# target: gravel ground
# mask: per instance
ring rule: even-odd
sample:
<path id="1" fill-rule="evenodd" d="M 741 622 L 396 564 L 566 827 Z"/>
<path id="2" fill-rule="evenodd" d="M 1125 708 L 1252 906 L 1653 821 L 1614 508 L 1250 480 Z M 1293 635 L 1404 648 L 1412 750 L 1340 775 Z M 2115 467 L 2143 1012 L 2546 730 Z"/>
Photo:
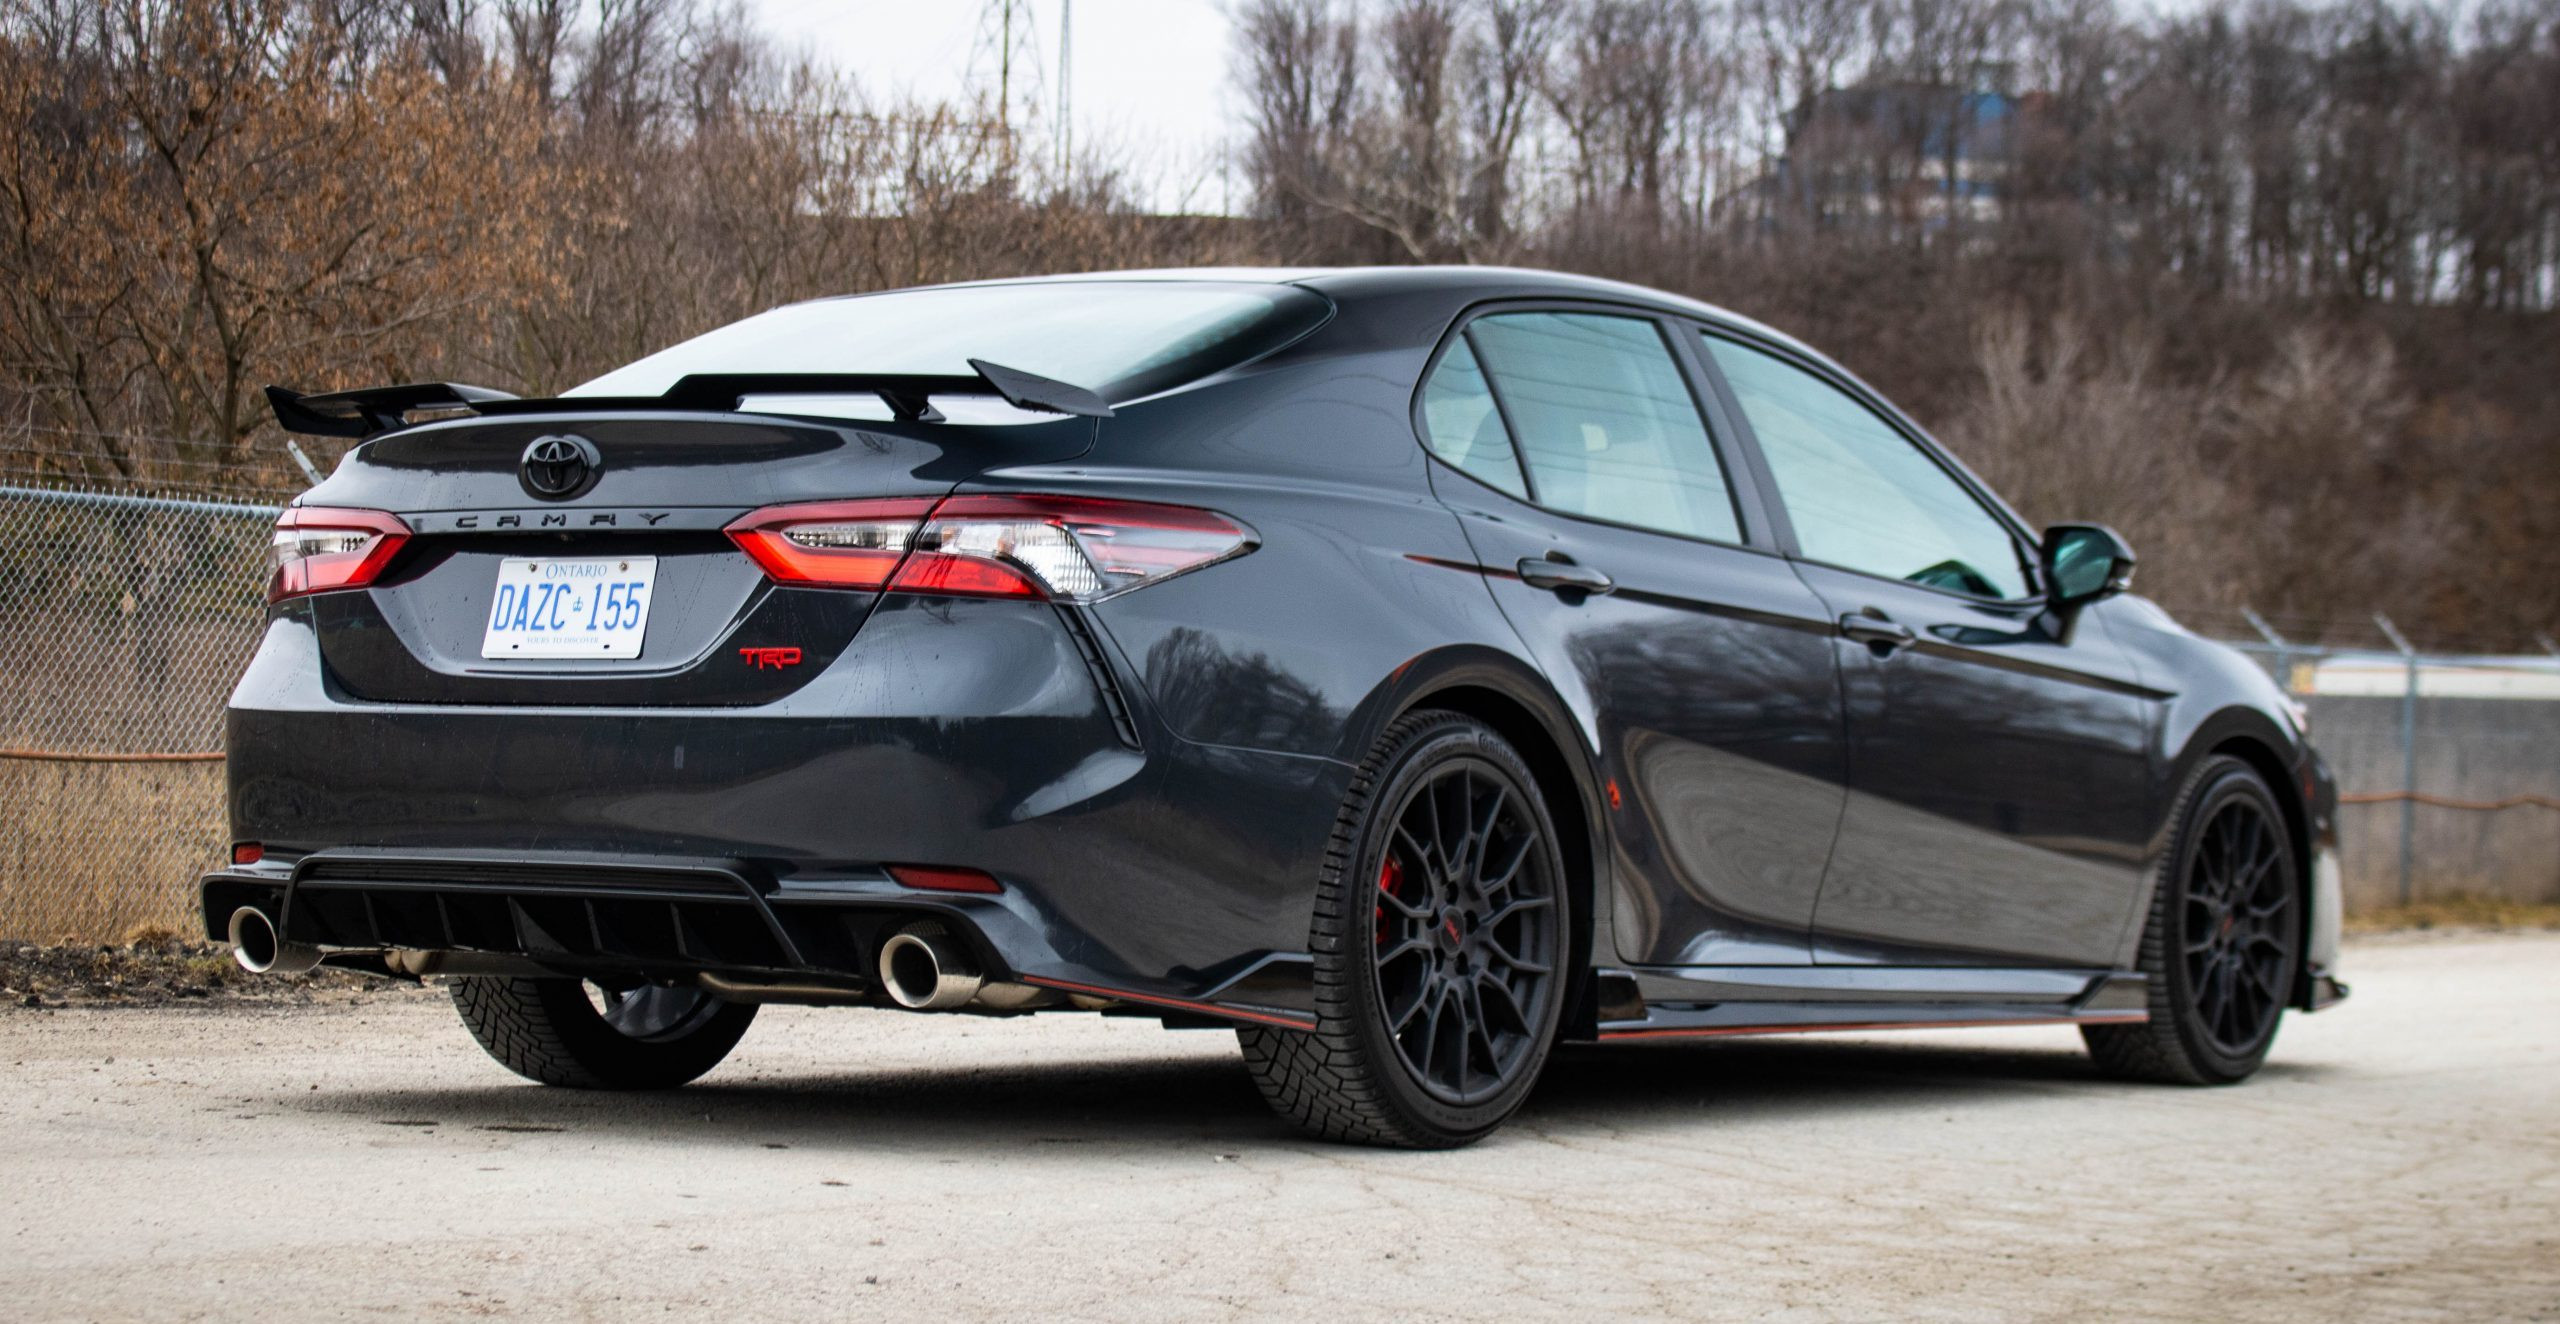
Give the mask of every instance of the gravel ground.
<path id="1" fill-rule="evenodd" d="M 725 1316 L 971 1319 L 1586 1317 L 2560 1319 L 2560 935 L 2363 942 L 2349 952 L 2356 999 L 2338 1012 L 2290 1021 L 2268 1069 L 2247 1087 L 2202 1092 L 2099 1082 L 2069 1031 L 1939 1031 L 1574 1051 L 1509 1130 L 1473 1150 L 1423 1156 L 1321 1147 L 1279 1129 L 1241 1074 L 1231 1036 L 1074 1016 L 1005 1022 L 772 1009 L 729 1063 L 694 1089 L 659 1096 L 588 1096 L 519 1084 L 480 1055 L 437 993 L 351 995 L 300 1005 L 177 1005 L 0 1011 L 0 1298 L 10 1319 Z"/>

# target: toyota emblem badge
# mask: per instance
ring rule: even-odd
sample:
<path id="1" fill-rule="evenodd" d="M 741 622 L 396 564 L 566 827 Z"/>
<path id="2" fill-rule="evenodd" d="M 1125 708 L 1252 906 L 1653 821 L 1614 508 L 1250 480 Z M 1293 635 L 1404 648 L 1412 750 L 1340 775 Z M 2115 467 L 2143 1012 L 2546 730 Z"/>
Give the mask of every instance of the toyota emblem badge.
<path id="1" fill-rule="evenodd" d="M 566 434 L 537 437 L 526 449 L 521 460 L 520 483 L 529 494 L 543 500 L 566 500 L 579 496 L 592 486 L 601 467 L 601 456 L 596 446 L 584 437 Z"/>

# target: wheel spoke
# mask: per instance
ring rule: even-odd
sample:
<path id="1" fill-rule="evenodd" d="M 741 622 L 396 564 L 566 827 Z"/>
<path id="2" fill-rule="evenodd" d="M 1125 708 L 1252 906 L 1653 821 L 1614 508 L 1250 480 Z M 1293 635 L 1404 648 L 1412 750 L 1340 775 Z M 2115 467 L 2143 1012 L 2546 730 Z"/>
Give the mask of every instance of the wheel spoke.
<path id="1" fill-rule="evenodd" d="M 1498 870 L 1479 869 L 1480 892 L 1488 896 L 1511 889 L 1519 873 L 1538 843 L 1534 835 L 1522 832 L 1514 838 L 1507 852 L 1508 858 Z"/>
<path id="2" fill-rule="evenodd" d="M 2276 983 L 2276 972 L 2265 968 L 2262 964 L 2254 961 L 2242 961 L 2241 968 L 2249 984 L 2265 1001 L 2277 1001 L 2280 996 Z"/>
<path id="3" fill-rule="evenodd" d="M 1398 894 L 1381 889 L 1378 894 L 1379 903 L 1407 920 L 1426 922 L 1433 916 L 1430 908 L 1421 902 L 1409 901 Z"/>
<path id="4" fill-rule="evenodd" d="M 1552 906 L 1553 898 L 1544 896 L 1520 897 L 1507 903 L 1485 919 L 1484 923 L 1487 928 L 1497 927 L 1525 914 L 1547 910 Z"/>
<path id="5" fill-rule="evenodd" d="M 1377 963 L 1381 968 L 1410 956 L 1419 954 L 1427 959 L 1431 952 L 1431 943 L 1424 937 L 1407 937 L 1390 948 L 1381 952 L 1377 958 Z"/>
<path id="6" fill-rule="evenodd" d="M 1476 977 L 1480 1006 L 1484 1001 L 1484 994 L 1489 993 L 1498 996 L 1501 1011 L 1508 1019 L 1512 1028 L 1519 1033 L 1529 1033 L 1532 1028 L 1516 996 L 1506 983 L 1487 972 Z"/>
<path id="7" fill-rule="evenodd" d="M 1430 1003 L 1434 985 L 1427 976 L 1419 982 L 1413 997 L 1403 1011 L 1389 1014 L 1389 1032 L 1391 1036 L 1400 1036 Z"/>
<path id="8" fill-rule="evenodd" d="M 1470 820 L 1470 852 L 1473 857 L 1471 874 L 1480 880 L 1487 847 L 1492 840 L 1502 812 L 1507 805 L 1508 789 L 1495 782 L 1482 808 L 1472 813 Z"/>
<path id="9" fill-rule="evenodd" d="M 1481 1049 L 1486 1074 L 1498 1079 L 1500 1075 L 1500 1054 L 1484 1012 L 1480 995 L 1480 986 L 1470 985 L 1464 997 L 1464 1004 L 1470 1011 L 1467 1021 L 1470 1050 Z"/>
<path id="10" fill-rule="evenodd" d="M 1459 875 L 1471 837 L 1471 825 L 1466 809 L 1471 797 L 1473 779 L 1462 770 L 1459 774 L 1436 785 L 1433 797 L 1434 830 L 1442 849 L 1437 861 L 1444 878 Z M 1454 800 L 1454 805 L 1441 803 L 1443 799 Z"/>
<path id="11" fill-rule="evenodd" d="M 1483 947 L 1490 957 L 1514 972 L 1530 975 L 1543 975 L 1551 973 L 1551 967 L 1545 964 L 1521 958 L 1497 938 L 1488 938 Z"/>

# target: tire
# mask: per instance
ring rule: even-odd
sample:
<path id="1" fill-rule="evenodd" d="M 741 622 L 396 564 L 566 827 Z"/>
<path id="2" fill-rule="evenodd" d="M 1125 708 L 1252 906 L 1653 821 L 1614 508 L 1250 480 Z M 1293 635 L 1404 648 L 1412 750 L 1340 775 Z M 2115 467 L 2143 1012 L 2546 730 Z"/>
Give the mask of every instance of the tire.
<path id="1" fill-rule="evenodd" d="M 452 994 L 463 1023 L 491 1057 L 517 1074 L 543 1084 L 583 1089 L 650 1090 L 679 1087 L 710 1071 L 735 1047 L 756 1015 L 756 1005 L 723 1002 L 693 988 L 645 984 L 621 991 L 599 990 L 605 1010 L 591 1001 L 586 982 L 565 978 L 461 978 L 453 981 Z"/>
<path id="2" fill-rule="evenodd" d="M 1312 1136 L 1334 1141 L 1416 1149 L 1454 1148 L 1482 1139 L 1516 1111 L 1535 1085 L 1554 1041 L 1569 978 L 1570 895 L 1552 821 L 1526 763 L 1494 730 L 1464 715 L 1427 710 L 1397 719 L 1358 770 L 1333 831 L 1318 884 L 1310 936 L 1318 1023 L 1312 1031 L 1240 1026 L 1238 1033 L 1248 1070 L 1270 1106 Z"/>
<path id="3" fill-rule="evenodd" d="M 2264 1064 L 2299 975 L 2305 931 L 2301 871 L 2284 815 L 2267 783 L 2245 762 L 2217 754 L 2191 776 L 2174 812 L 2175 834 L 2162 865 L 2140 950 L 2139 971 L 2147 977 L 2149 1020 L 2141 1024 L 2083 1026 L 2084 1040 L 2101 1071 L 2120 1080 L 2217 1086 L 2244 1080 Z"/>

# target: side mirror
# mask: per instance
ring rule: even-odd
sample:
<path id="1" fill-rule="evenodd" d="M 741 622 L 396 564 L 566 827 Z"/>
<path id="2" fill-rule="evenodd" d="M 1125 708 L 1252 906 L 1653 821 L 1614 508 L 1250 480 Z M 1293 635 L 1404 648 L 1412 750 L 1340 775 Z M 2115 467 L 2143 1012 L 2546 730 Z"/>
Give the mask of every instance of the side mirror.
<path id="1" fill-rule="evenodd" d="M 2127 590 L 2138 560 L 2127 542 L 2113 530 L 2100 524 L 2063 524 L 2050 527 L 2044 534 L 2042 551 L 2051 604 L 2056 607 L 2076 606 Z"/>

